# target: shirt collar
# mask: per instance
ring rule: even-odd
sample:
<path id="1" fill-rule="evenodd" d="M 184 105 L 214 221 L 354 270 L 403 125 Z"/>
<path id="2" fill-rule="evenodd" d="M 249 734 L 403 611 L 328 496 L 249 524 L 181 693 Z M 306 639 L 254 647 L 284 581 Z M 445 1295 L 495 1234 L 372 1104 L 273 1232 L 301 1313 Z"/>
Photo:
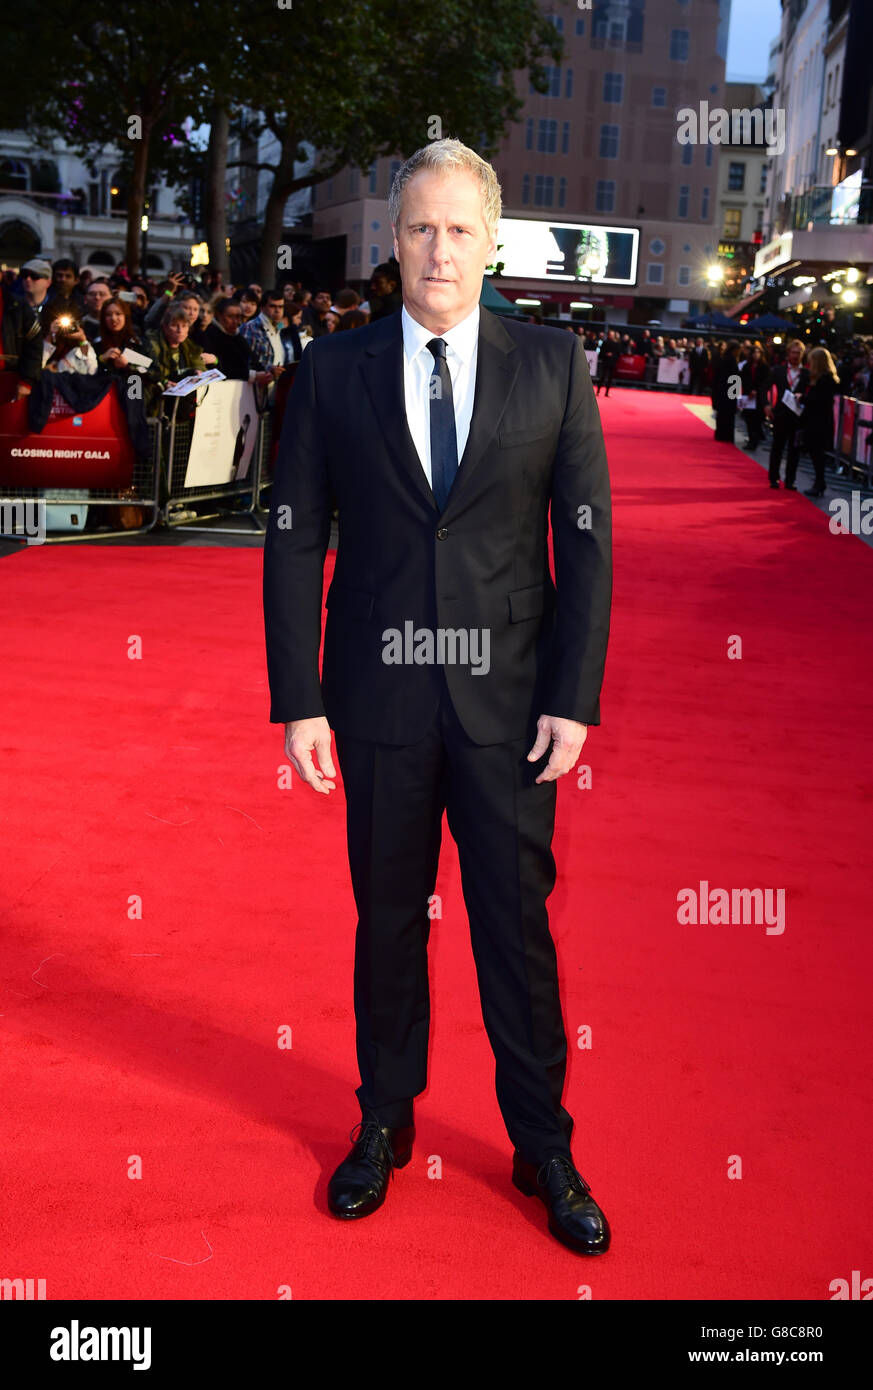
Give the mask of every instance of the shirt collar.
<path id="1" fill-rule="evenodd" d="M 426 345 L 434 336 L 442 336 L 451 352 L 466 364 L 470 362 L 478 340 L 480 313 L 480 306 L 477 302 L 470 314 L 442 335 L 436 335 L 413 318 L 404 304 L 401 311 L 403 341 L 407 362 L 411 363 L 422 350 L 427 350 Z"/>

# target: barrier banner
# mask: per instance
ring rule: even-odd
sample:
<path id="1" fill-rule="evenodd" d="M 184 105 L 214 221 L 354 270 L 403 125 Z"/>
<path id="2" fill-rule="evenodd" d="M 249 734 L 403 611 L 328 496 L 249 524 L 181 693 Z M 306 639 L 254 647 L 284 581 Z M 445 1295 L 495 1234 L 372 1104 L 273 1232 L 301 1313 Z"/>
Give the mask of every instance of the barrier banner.
<path id="1" fill-rule="evenodd" d="M 657 382 L 662 384 L 683 385 L 689 381 L 689 367 L 687 362 L 680 358 L 663 357 L 658 361 Z"/>
<path id="2" fill-rule="evenodd" d="M 845 397 L 843 401 L 843 412 L 840 445 L 840 452 L 848 458 L 852 458 L 855 415 L 857 401 L 851 397 Z"/>
<path id="3" fill-rule="evenodd" d="M 858 424 L 854 458 L 856 462 L 869 466 L 871 459 L 870 445 L 873 438 L 873 429 L 862 427 L 873 425 L 873 403 L 865 402 L 857 402 L 857 414 Z"/>
<path id="4" fill-rule="evenodd" d="M 57 488 L 123 490 L 132 486 L 135 457 L 125 417 L 113 389 L 91 410 L 82 414 L 72 413 L 50 417 L 40 434 L 29 431 L 27 400 L 8 399 L 10 390 L 17 387 L 18 378 L 10 372 L 0 387 L 0 419 L 0 488 Z"/>
<path id="5" fill-rule="evenodd" d="M 616 379 L 644 380 L 647 358 L 643 355 L 636 355 L 626 354 L 618 357 L 615 373 Z"/>
<path id="6" fill-rule="evenodd" d="M 254 389 L 249 382 L 225 380 L 199 388 L 196 394 L 197 403 L 184 483 L 185 488 L 220 485 L 243 480 L 248 476 L 256 442 L 258 417 Z"/>

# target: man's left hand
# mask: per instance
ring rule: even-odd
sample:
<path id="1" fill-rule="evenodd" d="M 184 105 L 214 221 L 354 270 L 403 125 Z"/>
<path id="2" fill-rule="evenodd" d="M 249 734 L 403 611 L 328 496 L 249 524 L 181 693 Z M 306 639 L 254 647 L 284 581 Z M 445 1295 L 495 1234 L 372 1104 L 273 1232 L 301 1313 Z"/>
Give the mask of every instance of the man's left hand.
<path id="1" fill-rule="evenodd" d="M 536 779 L 536 783 L 555 780 L 573 769 L 587 736 L 588 725 L 555 716 L 541 715 L 537 722 L 537 738 L 527 757 L 529 761 L 535 762 L 541 758 L 552 742 L 552 749 L 547 766 Z"/>

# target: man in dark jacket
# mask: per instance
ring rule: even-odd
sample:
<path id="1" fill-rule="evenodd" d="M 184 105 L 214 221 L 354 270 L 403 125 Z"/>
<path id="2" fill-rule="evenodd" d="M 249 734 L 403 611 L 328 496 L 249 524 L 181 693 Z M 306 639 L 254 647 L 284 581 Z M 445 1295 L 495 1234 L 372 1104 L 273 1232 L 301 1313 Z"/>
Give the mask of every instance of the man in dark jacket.
<path id="1" fill-rule="evenodd" d="M 17 399 L 27 396 L 39 380 L 42 368 L 42 335 L 39 319 L 27 303 L 14 296 L 8 286 L 4 284 L 0 298 L 0 370 L 16 372 L 18 376 Z"/>
<path id="2" fill-rule="evenodd" d="M 268 384 L 273 379 L 272 372 L 258 372 L 254 369 L 248 344 L 239 331 L 242 321 L 242 310 L 240 304 L 225 296 L 215 303 L 213 321 L 199 336 L 200 345 L 205 351 L 216 354 L 218 368 L 227 379 L 247 381 L 260 385 Z"/>
<path id="3" fill-rule="evenodd" d="M 806 345 L 798 339 L 788 344 L 786 363 L 772 367 L 764 393 L 768 398 L 772 387 L 776 387 L 776 406 L 771 408 L 769 400 L 764 412 L 772 422 L 772 442 L 769 469 L 769 487 L 774 490 L 779 490 L 780 470 L 783 449 L 787 448 L 785 479 L 785 490 L 796 490 L 796 477 L 799 455 L 799 412 L 792 409 L 786 401 L 786 391 L 791 393 L 787 399 L 802 407 L 803 398 L 809 386 L 809 372 L 802 365 Z"/>

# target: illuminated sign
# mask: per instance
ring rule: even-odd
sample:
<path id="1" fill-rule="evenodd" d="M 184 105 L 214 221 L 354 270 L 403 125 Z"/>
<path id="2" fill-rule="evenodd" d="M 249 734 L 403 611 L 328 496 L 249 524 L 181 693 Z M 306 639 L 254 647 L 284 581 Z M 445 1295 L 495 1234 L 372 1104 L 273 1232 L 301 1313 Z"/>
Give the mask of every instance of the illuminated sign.
<path id="1" fill-rule="evenodd" d="M 507 218 L 500 220 L 498 227 L 499 258 L 503 263 L 503 276 L 508 277 L 633 286 L 636 282 L 640 231 L 634 228 Z"/>
<path id="2" fill-rule="evenodd" d="M 832 225 L 841 225 L 858 221 L 860 206 L 862 175 L 860 170 L 844 180 L 833 189 L 831 204 L 830 221 Z"/>
<path id="3" fill-rule="evenodd" d="M 754 277 L 758 278 L 790 260 L 793 246 L 793 232 L 787 232 L 779 236 L 762 248 L 756 255 L 754 269 Z"/>

